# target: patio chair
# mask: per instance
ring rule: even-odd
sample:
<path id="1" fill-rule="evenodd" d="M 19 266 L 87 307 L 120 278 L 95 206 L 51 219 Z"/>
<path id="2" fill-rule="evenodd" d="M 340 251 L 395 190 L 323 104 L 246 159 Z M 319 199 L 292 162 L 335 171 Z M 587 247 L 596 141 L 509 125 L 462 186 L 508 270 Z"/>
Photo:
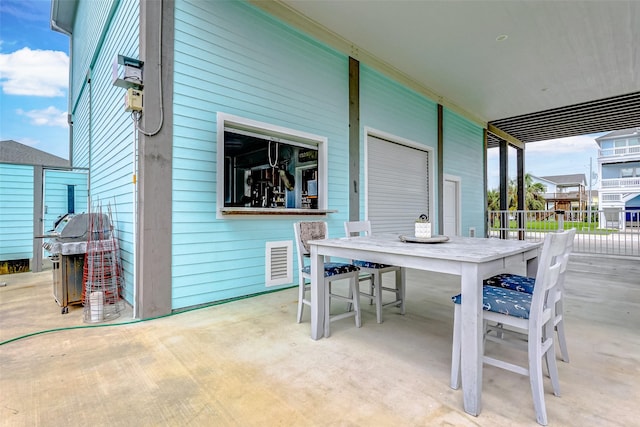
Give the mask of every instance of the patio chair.
<path id="1" fill-rule="evenodd" d="M 359 299 L 359 268 L 353 264 L 332 262 L 325 258 L 324 269 L 324 285 L 328 288 L 325 293 L 324 334 L 327 338 L 330 334 L 330 322 L 351 316 L 355 317 L 356 328 L 361 326 L 361 319 Z M 328 238 L 327 222 L 319 221 L 311 222 L 297 222 L 293 225 L 298 256 L 299 276 L 299 290 L 297 322 L 301 323 L 304 305 L 311 305 L 310 301 L 304 298 L 306 291 L 310 290 L 311 272 L 311 266 L 304 261 L 309 259 L 310 251 L 308 241 Z M 334 293 L 332 289 L 332 282 L 342 279 L 349 279 L 349 290 L 347 296 Z M 336 299 L 348 302 L 347 312 L 331 316 L 331 299 Z"/>
<path id="2" fill-rule="evenodd" d="M 370 287 L 369 292 L 360 291 L 360 295 L 367 297 L 371 305 L 375 300 L 376 306 L 376 311 L 377 323 L 382 323 L 382 307 L 399 306 L 401 314 L 405 315 L 405 277 L 404 270 L 400 267 L 391 265 L 359 260 L 352 260 L 352 263 L 360 268 L 360 281 L 370 281 Z M 359 236 L 362 235 L 366 236 L 371 235 L 371 225 L 370 221 L 352 221 L 344 223 L 345 232 L 347 237 Z M 393 288 L 383 286 L 382 275 L 391 272 L 395 273 L 395 287 Z M 382 303 L 382 290 L 394 293 L 394 300 L 386 303 Z"/>
<path id="3" fill-rule="evenodd" d="M 565 251 L 563 255 L 566 259 L 561 269 L 556 304 L 554 326 L 558 336 L 558 344 L 563 362 L 569 362 L 569 358 L 564 327 L 564 309 L 563 305 L 564 299 L 564 285 L 565 277 L 569 256 L 573 249 L 574 239 L 576 233 L 576 229 L 568 230 L 569 235 Z M 503 273 L 484 280 L 484 285 L 495 286 L 531 294 L 533 293 L 535 282 L 535 278 L 528 277 L 509 273 Z"/>
<path id="4" fill-rule="evenodd" d="M 482 319 L 484 340 L 500 343 L 514 343 L 508 339 L 515 336 L 521 344 L 525 338 L 528 357 L 528 363 L 526 367 L 485 355 L 483 342 L 483 363 L 524 375 L 529 376 L 537 422 L 542 425 L 547 425 L 547 417 L 544 394 L 542 367 L 542 359 L 545 359 L 554 394 L 560 396 L 559 381 L 555 357 L 554 336 L 555 302 L 557 298 L 560 273 L 566 260 L 564 254 L 570 233 L 566 231 L 546 235 L 539 261 L 536 277 L 536 284 L 532 294 L 491 286 L 483 286 L 483 304 Z M 461 330 L 461 294 L 452 297 L 455 304 L 451 378 L 451 388 L 458 389 L 460 382 Z"/>

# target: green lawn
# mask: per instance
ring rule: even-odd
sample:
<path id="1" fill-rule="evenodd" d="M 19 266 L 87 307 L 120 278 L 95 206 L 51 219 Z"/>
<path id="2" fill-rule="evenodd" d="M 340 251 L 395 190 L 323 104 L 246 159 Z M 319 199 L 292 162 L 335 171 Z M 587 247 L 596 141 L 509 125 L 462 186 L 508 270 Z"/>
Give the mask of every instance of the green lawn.
<path id="1" fill-rule="evenodd" d="M 588 222 L 572 221 L 564 221 L 564 229 L 576 228 L 577 233 L 600 234 L 609 234 L 619 232 L 615 229 L 598 229 L 598 222 L 592 222 L 590 225 Z M 558 223 L 555 221 L 548 220 L 546 221 L 528 221 L 526 224 L 526 230 L 533 231 L 554 231 L 558 229 Z M 517 229 L 517 221 L 511 219 L 509 228 L 515 230 Z M 500 228 L 500 220 L 495 220 L 492 228 Z"/>

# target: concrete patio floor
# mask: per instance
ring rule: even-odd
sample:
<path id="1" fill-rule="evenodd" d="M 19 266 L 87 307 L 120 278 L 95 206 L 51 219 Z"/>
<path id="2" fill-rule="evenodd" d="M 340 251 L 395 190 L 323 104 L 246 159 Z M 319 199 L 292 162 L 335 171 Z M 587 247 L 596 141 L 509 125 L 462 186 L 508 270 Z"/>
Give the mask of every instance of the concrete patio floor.
<path id="1" fill-rule="evenodd" d="M 84 324 L 82 307 L 71 306 L 68 314 L 62 315 L 51 294 L 51 271 L 0 276 L 0 315 L 0 389 L 0 424 L 14 426 L 59 426 L 63 425 L 130 426 L 536 426 L 528 378 L 488 366 L 484 367 L 483 410 L 478 418 L 465 414 L 462 408 L 462 391 L 449 389 L 449 377 L 453 307 L 449 298 L 460 290 L 458 277 L 409 270 L 406 315 L 400 316 L 394 308 L 384 310 L 384 324 L 375 323 L 375 307 L 363 304 L 363 328 L 356 329 L 351 318 L 333 323 L 331 338 L 311 341 L 308 311 L 302 324 L 295 323 L 297 292 L 294 288 L 142 322 L 132 320 L 130 307 L 110 324 Z M 566 286 L 566 320 L 571 363 L 559 363 L 562 397 L 552 396 L 549 381 L 545 380 L 547 413 L 551 426 L 637 426 L 640 419 L 640 260 L 576 256 L 571 258 Z M 59 327 L 63 330 L 30 335 Z"/>

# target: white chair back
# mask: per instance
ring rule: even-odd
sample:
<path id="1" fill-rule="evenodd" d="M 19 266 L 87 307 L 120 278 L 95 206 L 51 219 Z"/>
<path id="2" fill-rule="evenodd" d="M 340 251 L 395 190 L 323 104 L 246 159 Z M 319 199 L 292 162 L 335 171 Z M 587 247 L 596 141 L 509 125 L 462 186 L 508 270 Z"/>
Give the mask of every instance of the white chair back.
<path id="1" fill-rule="evenodd" d="M 326 263 L 330 261 L 329 257 L 324 257 L 325 267 L 324 283 L 318 285 L 328 287 L 325 291 L 324 304 L 325 309 L 324 318 L 324 336 L 328 337 L 330 333 L 330 322 L 354 315 L 356 327 L 361 327 L 361 321 L 359 295 L 359 283 L 358 278 L 359 268 L 353 265 L 341 263 L 336 263 L 328 268 Z M 311 299 L 305 299 L 305 293 L 311 289 L 311 275 L 309 269 L 305 264 L 305 258 L 310 259 L 310 249 L 308 242 L 312 240 L 319 240 L 328 238 L 328 232 L 327 223 L 323 221 L 309 221 L 307 222 L 297 222 L 293 224 L 297 253 L 298 251 L 299 285 L 298 309 L 297 320 L 299 324 L 302 320 L 304 304 L 311 306 Z M 333 292 L 331 286 L 333 280 L 349 279 L 349 287 L 348 296 Z M 331 299 L 336 299 L 347 302 L 347 312 L 340 314 L 331 315 Z"/>
<path id="2" fill-rule="evenodd" d="M 562 255 L 563 261 L 560 273 L 561 274 L 560 281 L 559 285 L 562 292 L 564 285 L 564 278 L 568 263 L 570 255 L 573 250 L 575 234 L 576 234 L 576 229 L 574 228 L 566 231 L 568 237 L 566 242 L 565 249 L 564 253 Z"/>
<path id="3" fill-rule="evenodd" d="M 297 222 L 293 224 L 296 241 L 299 257 L 308 256 L 310 253 L 309 246 L 307 242 L 311 240 L 316 240 L 328 238 L 327 225 L 325 221 L 312 221 L 308 222 Z"/>
<path id="4" fill-rule="evenodd" d="M 546 236 L 539 261 L 536 277 L 534 291 L 532 295 L 530 313 L 530 329 L 535 329 L 540 328 L 551 318 L 555 317 L 555 303 L 560 297 L 560 275 L 566 267 L 568 260 L 568 254 L 566 254 L 569 236 L 575 234 L 575 230 L 563 231 L 565 232 L 550 233 Z"/>
<path id="5" fill-rule="evenodd" d="M 371 235 L 371 221 L 350 221 L 350 222 L 344 222 L 345 234 L 347 237 L 351 237 L 358 236 L 362 235 L 367 236 Z"/>

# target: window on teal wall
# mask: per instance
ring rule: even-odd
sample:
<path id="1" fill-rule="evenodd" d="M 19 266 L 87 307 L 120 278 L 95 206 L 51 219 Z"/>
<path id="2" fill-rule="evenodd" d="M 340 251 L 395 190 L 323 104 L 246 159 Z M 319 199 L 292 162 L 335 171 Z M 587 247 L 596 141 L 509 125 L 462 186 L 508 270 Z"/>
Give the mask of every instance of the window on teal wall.
<path id="1" fill-rule="evenodd" d="M 270 214 L 317 211 L 326 210 L 326 139 L 294 130 L 219 113 L 218 134 L 218 164 L 224 166 L 218 168 L 218 212 L 223 215 L 238 214 Z"/>

